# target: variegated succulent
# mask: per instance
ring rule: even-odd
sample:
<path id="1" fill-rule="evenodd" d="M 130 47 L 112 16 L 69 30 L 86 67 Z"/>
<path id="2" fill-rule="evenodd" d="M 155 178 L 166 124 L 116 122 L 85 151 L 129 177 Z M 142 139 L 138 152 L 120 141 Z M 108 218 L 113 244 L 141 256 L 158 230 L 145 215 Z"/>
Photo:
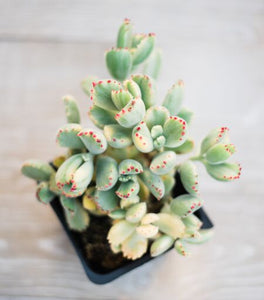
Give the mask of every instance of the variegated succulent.
<path id="1" fill-rule="evenodd" d="M 30 160 L 24 163 L 22 170 L 23 174 L 38 181 L 37 194 L 38 200 L 46 204 L 55 198 L 59 198 L 69 226 L 72 230 L 82 231 L 87 229 L 90 220 L 89 215 L 111 218 L 113 224 L 108 234 L 108 240 L 113 252 L 122 252 L 124 257 L 135 260 L 145 254 L 150 249 L 151 256 L 157 256 L 173 246 L 182 255 L 187 255 L 186 243 L 204 243 L 212 234 L 212 230 L 201 229 L 202 221 L 193 213 L 203 205 L 203 201 L 200 197 L 198 183 L 198 173 L 194 161 L 202 162 L 211 176 L 218 180 L 229 181 L 239 178 L 241 169 L 239 164 L 225 162 L 235 152 L 235 148 L 228 140 L 228 129 L 224 127 L 215 129 L 209 133 L 201 143 L 200 153 L 179 164 L 178 155 L 193 152 L 194 144 L 188 133 L 193 113 L 182 105 L 184 96 L 184 85 L 182 80 L 177 81 L 169 90 L 161 104 L 156 103 L 156 83 L 161 63 L 161 52 L 156 46 L 156 38 L 154 34 L 134 34 L 131 22 L 126 19 L 119 29 L 116 47 L 106 52 L 106 62 L 108 70 L 114 79 L 99 80 L 94 77 L 88 77 L 82 83 L 83 90 L 89 96 L 92 103 L 89 112 L 90 118 L 96 127 L 83 128 L 80 124 L 80 114 L 76 100 L 71 96 L 65 96 L 63 100 L 66 111 L 67 123 L 58 130 L 56 143 L 67 149 L 66 154 L 57 158 L 50 164 L 37 160 Z M 174 199 L 171 192 L 175 184 L 175 172 L 180 173 L 180 179 L 187 193 Z M 136 73 L 139 67 L 143 71 Z"/>

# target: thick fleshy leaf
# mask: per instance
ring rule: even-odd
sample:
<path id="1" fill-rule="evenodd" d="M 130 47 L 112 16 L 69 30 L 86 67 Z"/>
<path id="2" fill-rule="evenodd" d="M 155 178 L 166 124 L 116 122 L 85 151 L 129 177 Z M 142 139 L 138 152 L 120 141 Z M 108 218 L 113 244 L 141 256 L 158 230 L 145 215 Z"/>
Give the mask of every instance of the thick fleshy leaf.
<path id="1" fill-rule="evenodd" d="M 131 128 L 142 120 L 145 114 L 145 106 L 143 101 L 139 98 L 135 98 L 130 100 L 128 104 L 119 112 L 115 115 L 115 118 L 118 123 L 122 126 L 127 128 Z"/>
<path id="2" fill-rule="evenodd" d="M 72 123 L 71 124 L 67 124 L 60 128 L 58 131 L 56 140 L 58 144 L 62 147 L 65 147 L 73 149 L 82 149 L 84 148 L 84 144 L 83 143 L 79 137 L 78 134 L 82 129 L 81 125 Z"/>
<path id="3" fill-rule="evenodd" d="M 146 238 L 143 237 L 136 232 L 135 232 L 130 236 L 123 242 L 121 247 L 124 258 L 125 257 L 128 259 L 134 260 L 139 258 L 145 254 L 147 250 L 148 243 Z"/>
<path id="4" fill-rule="evenodd" d="M 140 153 L 134 145 L 132 145 L 124 148 L 116 148 L 108 147 L 106 152 L 105 154 L 112 157 L 118 161 L 119 162 L 128 157 L 132 157 L 130 158 L 136 157 Z"/>
<path id="5" fill-rule="evenodd" d="M 155 139 L 162 136 L 163 132 L 163 129 L 161 125 L 154 125 L 151 129 L 151 135 L 153 139 Z M 165 137 L 164 140 L 165 142 Z"/>
<path id="6" fill-rule="evenodd" d="M 117 163 L 113 158 L 106 156 L 102 156 L 97 159 L 96 164 L 96 188 L 99 190 L 106 191 L 110 189 L 115 185 L 118 180 L 118 172 Z"/>
<path id="7" fill-rule="evenodd" d="M 189 139 L 185 141 L 181 146 L 174 148 L 167 148 L 173 151 L 177 154 L 185 154 L 191 152 L 194 148 L 194 141 Z"/>
<path id="8" fill-rule="evenodd" d="M 194 196 L 196 196 L 199 194 L 198 177 L 197 169 L 194 163 L 190 161 L 185 161 L 187 162 L 182 163 L 179 170 L 180 174 L 181 181 L 186 191 L 190 194 Z"/>
<path id="9" fill-rule="evenodd" d="M 197 237 L 184 238 L 184 242 L 185 241 L 191 244 L 201 244 L 209 240 L 214 234 L 214 233 L 213 229 L 202 229 L 200 230 L 199 231 L 199 236 Z"/>
<path id="10" fill-rule="evenodd" d="M 141 202 L 133 205 L 129 208 L 128 209 L 126 213 L 126 220 L 132 223 L 136 223 L 140 222 L 140 221 L 146 213 L 147 209 L 146 203 L 145 202 Z"/>
<path id="11" fill-rule="evenodd" d="M 92 187 L 88 187 L 84 194 L 82 198 L 82 203 L 84 208 L 89 211 L 95 211 L 97 208 L 94 197 L 95 196 L 95 192 L 96 190 L 94 186 L 90 186 Z"/>
<path id="12" fill-rule="evenodd" d="M 78 196 L 82 195 L 91 181 L 93 174 L 93 156 L 89 153 L 84 153 L 82 154 L 78 154 L 74 155 L 69 158 L 61 165 L 56 174 L 56 182 L 57 186 L 61 191 L 61 193 L 67 197 L 72 198 L 78 197 Z"/>
<path id="13" fill-rule="evenodd" d="M 175 239 L 178 238 L 182 237 L 184 235 L 185 227 L 184 223 L 182 221 L 178 216 L 165 213 L 158 213 L 159 219 L 155 222 L 153 224 L 159 227 L 159 230 L 167 235 L 168 235 Z"/>
<path id="14" fill-rule="evenodd" d="M 183 241 L 184 240 L 178 239 L 177 239 L 174 245 L 175 250 L 180 254 L 183 256 L 188 256 L 189 254 L 186 249 L 186 247 Z"/>
<path id="15" fill-rule="evenodd" d="M 169 172 L 176 166 L 177 162 L 177 158 L 175 152 L 171 151 L 165 151 L 156 155 L 151 162 L 150 167 L 150 169 L 154 174 L 161 175 L 167 174 Z"/>
<path id="16" fill-rule="evenodd" d="M 151 152 L 153 149 L 153 140 L 151 136 L 151 134 L 145 122 L 142 121 L 140 124 L 133 128 L 132 135 L 132 137 L 134 144 L 139 151 L 145 153 Z"/>
<path id="17" fill-rule="evenodd" d="M 77 202 L 76 198 L 69 198 L 63 195 L 61 195 L 60 198 L 60 202 L 64 209 L 67 210 L 72 213 L 75 213 L 77 208 Z"/>
<path id="18" fill-rule="evenodd" d="M 166 138 L 162 135 L 160 136 L 155 139 L 153 144 L 155 149 L 159 150 L 159 149 L 163 148 L 166 142 Z"/>
<path id="19" fill-rule="evenodd" d="M 117 246 L 124 242 L 135 230 L 136 226 L 136 224 L 133 224 L 125 220 L 121 220 L 113 225 L 109 230 L 107 238 L 110 244 L 113 245 Z"/>
<path id="20" fill-rule="evenodd" d="M 47 163 L 40 160 L 35 159 L 31 159 L 26 161 L 25 161 L 21 169 L 21 171 L 23 174 L 24 175 L 35 180 L 40 181 L 49 181 L 51 175 L 55 173 L 55 170 Z"/>
<path id="21" fill-rule="evenodd" d="M 143 101 L 145 104 L 146 109 L 147 109 L 153 105 L 154 105 L 154 98 L 156 90 L 155 87 L 154 82 L 149 76 L 145 75 L 132 75 L 131 77 L 134 82 L 136 82 L 140 89 L 141 93 L 141 97 Z"/>
<path id="22" fill-rule="evenodd" d="M 222 163 L 228 159 L 236 150 L 235 151 L 235 146 L 232 144 L 217 144 L 213 146 L 206 152 L 205 159 L 211 164 L 218 164 Z"/>
<path id="23" fill-rule="evenodd" d="M 144 37 L 136 47 L 136 48 L 131 49 L 131 51 L 133 59 L 133 65 L 137 65 L 141 63 L 148 58 L 152 51 L 155 45 L 155 41 L 156 39 L 155 34 L 151 33 L 149 35 Z"/>
<path id="24" fill-rule="evenodd" d="M 153 223 L 159 219 L 159 218 L 158 214 L 152 213 L 147 213 L 141 220 L 141 224 L 143 225 L 147 225 Z"/>
<path id="25" fill-rule="evenodd" d="M 138 180 L 140 186 L 140 190 L 138 194 L 138 195 L 142 200 L 147 201 L 148 198 L 149 200 L 150 192 L 150 191 L 146 184 L 145 184 L 139 176 L 137 176 L 137 180 Z"/>
<path id="26" fill-rule="evenodd" d="M 143 181 L 147 186 L 152 194 L 159 200 L 164 196 L 165 191 L 165 187 L 163 182 L 161 178 L 157 175 L 153 173 L 148 169 L 144 169 L 144 171 L 141 175 L 141 178 Z"/>
<path id="27" fill-rule="evenodd" d="M 68 124 L 69 123 L 80 123 L 80 115 L 78 106 L 77 102 L 72 96 L 68 95 L 63 97 L 63 101 L 65 106 L 65 110 Z"/>
<path id="28" fill-rule="evenodd" d="M 138 194 L 139 190 L 139 186 L 138 182 L 133 180 L 130 180 L 126 182 L 122 182 L 118 189 L 117 188 L 116 194 L 118 197 L 123 198 L 132 198 L 136 196 Z"/>
<path id="29" fill-rule="evenodd" d="M 129 48 L 132 46 L 133 32 L 133 26 L 130 21 L 130 20 L 126 18 L 121 26 L 120 26 L 117 39 L 117 47 L 120 48 Z"/>
<path id="30" fill-rule="evenodd" d="M 177 115 L 179 112 L 182 105 L 184 94 L 184 84 L 182 80 L 180 80 L 172 86 L 168 92 L 166 96 L 162 105 L 167 108 L 172 116 Z"/>
<path id="31" fill-rule="evenodd" d="M 205 163 L 206 168 L 208 173 L 214 178 L 220 181 L 229 181 L 240 178 L 241 172 L 241 168 L 240 164 L 236 163 L 225 163 L 214 165 L 210 165 L 212 164 Z"/>
<path id="32" fill-rule="evenodd" d="M 114 103 L 118 110 L 120 110 L 128 104 L 133 97 L 128 90 L 124 90 L 122 89 L 118 91 L 112 91 L 112 99 Z"/>
<path id="33" fill-rule="evenodd" d="M 143 168 L 141 164 L 137 161 L 132 159 L 125 159 L 127 160 L 123 160 L 119 165 L 119 174 L 126 175 L 133 175 L 138 174 L 143 172 Z"/>
<path id="34" fill-rule="evenodd" d="M 178 116 L 186 121 L 189 126 L 192 121 L 194 114 L 192 111 L 184 107 L 183 106 L 177 115 L 178 115 Z"/>
<path id="35" fill-rule="evenodd" d="M 193 214 L 191 214 L 184 218 L 182 218 L 182 220 L 186 227 L 186 234 L 189 234 L 191 236 L 195 236 L 199 235 L 198 232 L 199 229 L 201 228 L 202 224 L 201 220 Z"/>
<path id="36" fill-rule="evenodd" d="M 170 112 L 163 106 L 152 106 L 147 110 L 145 118 L 145 121 L 149 129 L 156 125 L 160 125 L 163 126 L 165 122 L 169 117 L 170 116 Z"/>
<path id="37" fill-rule="evenodd" d="M 50 203 L 55 197 L 56 196 L 49 188 L 49 184 L 46 182 L 42 182 L 37 186 L 36 195 L 38 200 L 43 203 L 46 204 Z"/>
<path id="38" fill-rule="evenodd" d="M 145 224 L 147 225 L 141 225 L 136 228 L 137 233 L 142 236 L 146 238 L 150 238 L 154 236 L 158 233 L 158 227 L 154 225 L 150 224 Z"/>
<path id="39" fill-rule="evenodd" d="M 128 49 L 120 48 L 112 48 L 112 49 L 106 52 L 106 64 L 109 72 L 114 78 L 118 80 L 122 80 L 126 79 L 129 75 L 131 71 L 132 67 L 132 56 L 129 50 Z"/>
<path id="40" fill-rule="evenodd" d="M 202 155 L 206 152 L 213 146 L 224 140 L 227 137 L 229 129 L 226 127 L 218 127 L 220 128 L 213 129 L 203 140 L 201 144 L 201 148 L 200 155 Z"/>
<path id="41" fill-rule="evenodd" d="M 135 196 L 135 197 L 126 198 L 122 198 L 120 201 L 120 206 L 122 209 L 126 209 L 134 204 L 138 203 L 140 200 L 139 196 Z"/>
<path id="42" fill-rule="evenodd" d="M 115 188 L 113 188 L 111 189 L 106 191 L 102 191 L 96 190 L 94 199 L 97 205 L 101 210 L 110 212 L 117 208 L 119 202 L 119 198 L 117 197 L 115 192 Z"/>
<path id="43" fill-rule="evenodd" d="M 109 215 L 109 217 L 115 220 L 120 219 L 124 219 L 126 214 L 126 211 L 123 209 L 119 209 L 112 211 Z"/>
<path id="44" fill-rule="evenodd" d="M 147 37 L 147 34 L 141 33 L 137 33 L 133 35 L 132 42 L 132 48 L 136 48 L 140 43 L 143 39 Z"/>
<path id="45" fill-rule="evenodd" d="M 162 235 L 153 242 L 151 246 L 150 251 L 152 257 L 155 257 L 163 253 L 168 250 L 172 246 L 174 242 L 174 238 L 173 238 L 170 236 L 166 235 Z"/>
<path id="46" fill-rule="evenodd" d="M 203 204 L 203 200 L 200 199 L 187 194 L 176 197 L 172 200 L 171 205 L 171 211 L 175 214 L 181 217 L 186 217 L 194 212 L 200 208 Z"/>
<path id="47" fill-rule="evenodd" d="M 175 178 L 174 176 L 170 174 L 166 174 L 161 177 L 165 187 L 165 191 L 164 195 L 168 195 L 171 191 L 175 185 Z"/>
<path id="48" fill-rule="evenodd" d="M 105 125 L 114 124 L 116 123 L 115 116 L 116 112 L 114 111 L 106 110 L 98 106 L 94 105 L 92 105 L 88 113 L 89 116 L 92 121 L 98 128 L 103 129 Z"/>
<path id="49" fill-rule="evenodd" d="M 88 76 L 88 77 L 84 79 L 81 83 L 81 86 L 85 94 L 87 94 L 90 98 L 91 94 L 91 90 L 93 87 L 92 83 L 97 81 L 98 79 L 97 77 L 93 76 Z"/>
<path id="50" fill-rule="evenodd" d="M 188 127 L 185 120 L 178 117 L 173 116 L 168 119 L 165 123 L 163 127 L 164 133 L 166 140 L 165 146 L 171 148 L 177 147 L 183 144 L 185 141 L 188 135 Z"/>
<path id="51" fill-rule="evenodd" d="M 66 220 L 70 229 L 72 230 L 79 231 L 79 232 L 83 231 L 89 226 L 90 220 L 89 215 L 87 212 L 77 200 L 76 204 L 76 208 L 75 213 L 73 213 L 66 209 L 67 210 L 64 210 L 66 218 Z"/>
<path id="52" fill-rule="evenodd" d="M 109 110 L 116 110 L 116 108 L 112 100 L 111 94 L 113 89 L 114 90 L 120 90 L 121 86 L 122 85 L 118 82 L 114 80 L 101 80 L 97 82 L 93 82 L 93 87 L 91 90 L 91 95 L 90 97 L 94 104 L 104 109 Z"/>
<path id="53" fill-rule="evenodd" d="M 121 149 L 119 148 L 124 148 L 131 145 L 132 143 L 131 133 L 131 129 L 125 128 L 120 125 L 116 124 L 112 124 L 114 125 L 108 125 L 104 127 L 104 135 L 109 145 L 115 148 Z"/>
<path id="54" fill-rule="evenodd" d="M 93 154 L 100 154 L 104 152 L 106 150 L 107 146 L 107 142 L 104 135 L 100 132 L 96 130 L 88 128 L 84 128 L 86 129 L 82 129 L 78 134 L 78 135 L 87 149 Z"/>
<path id="55" fill-rule="evenodd" d="M 133 97 L 134 98 L 141 98 L 141 92 L 140 88 L 136 82 L 131 79 L 129 79 L 123 82 L 124 89 L 125 88 Z"/>
<path id="56" fill-rule="evenodd" d="M 149 57 L 146 62 L 143 69 L 143 74 L 145 74 L 157 80 L 157 79 L 159 76 L 160 71 L 162 62 L 162 51 L 159 49 L 154 49 Z"/>

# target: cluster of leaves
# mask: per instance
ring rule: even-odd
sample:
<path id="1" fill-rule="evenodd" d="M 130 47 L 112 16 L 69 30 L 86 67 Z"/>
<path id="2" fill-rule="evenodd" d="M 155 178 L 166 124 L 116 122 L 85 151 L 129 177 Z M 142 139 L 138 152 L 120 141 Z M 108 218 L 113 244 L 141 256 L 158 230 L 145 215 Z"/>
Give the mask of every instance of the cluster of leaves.
<path id="1" fill-rule="evenodd" d="M 151 244 L 150 251 L 152 256 L 157 256 L 173 246 L 182 256 L 187 254 L 185 243 L 200 243 L 205 241 L 212 235 L 212 231 L 201 229 L 202 223 L 193 213 L 203 205 L 203 201 L 199 196 L 198 177 L 195 161 L 202 162 L 211 176 L 218 180 L 227 181 L 239 178 L 241 169 L 239 164 L 225 162 L 235 151 L 234 146 L 228 142 L 228 130 L 225 126 L 211 131 L 202 142 L 199 154 L 179 165 L 177 156 L 193 151 L 194 143 L 189 137 L 189 128 L 193 113 L 182 106 L 184 85 L 181 80 L 171 87 L 164 98 L 162 105 L 155 105 L 156 79 L 160 68 L 161 56 L 155 45 L 155 35 L 133 34 L 133 28 L 129 20 L 125 20 L 118 33 L 117 48 L 113 48 L 106 53 L 106 62 L 110 73 L 115 79 L 99 80 L 88 78 L 82 82 L 83 90 L 90 96 L 92 103 L 89 115 L 95 126 L 100 129 L 84 128 L 80 125 L 80 114 L 76 100 L 71 95 L 63 98 L 68 123 L 59 129 L 57 135 L 57 144 L 68 149 L 66 155 L 56 158 L 51 165 L 38 160 L 28 160 L 22 167 L 23 174 L 38 181 L 37 198 L 47 204 L 58 196 L 64 209 L 66 218 L 71 229 L 81 231 L 89 227 L 89 214 L 110 217 L 114 222 L 107 236 L 113 252 L 122 251 L 123 255 L 129 259 L 137 259 L 143 255 Z M 173 198 L 172 190 L 175 185 L 175 172 L 179 172 L 181 180 L 187 194 Z M 144 66 L 145 74 L 129 75 L 140 65 Z"/>

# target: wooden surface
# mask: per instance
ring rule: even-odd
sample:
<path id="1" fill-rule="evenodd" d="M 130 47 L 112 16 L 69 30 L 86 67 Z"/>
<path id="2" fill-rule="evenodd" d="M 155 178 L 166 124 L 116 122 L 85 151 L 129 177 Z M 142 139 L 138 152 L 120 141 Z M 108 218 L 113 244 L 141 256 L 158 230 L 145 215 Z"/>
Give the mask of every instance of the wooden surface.
<path id="1" fill-rule="evenodd" d="M 264 182 L 263 178 L 264 156 L 263 112 L 264 108 L 264 4 L 263 0 L 193 1 L 120 1 L 28 1 L 0 0 L 0 88 L 1 102 L 0 133 L 1 137 L 0 160 L 0 299 L 154 299 L 199 300 L 264 299 L 264 240 L 263 236 L 264 220 Z M 60 98 L 65 94 L 70 93 L 77 97 L 83 109 L 83 124 L 90 124 L 85 114 L 90 103 L 79 87 L 80 80 L 90 73 L 103 77 L 107 76 L 103 59 L 104 50 L 113 44 L 117 28 L 123 17 L 131 17 L 139 31 L 153 31 L 157 33 L 160 45 L 164 50 L 163 72 L 159 84 L 160 100 L 173 82 L 179 78 L 184 79 L 186 86 L 186 105 L 197 113 L 191 132 L 198 142 L 211 128 L 221 125 L 230 126 L 232 142 L 239 148 L 235 158 L 243 163 L 243 174 L 240 181 L 229 184 L 214 182 L 200 165 L 202 195 L 206 203 L 205 209 L 216 224 L 215 238 L 205 245 L 191 248 L 192 254 L 191 258 L 184 258 L 172 252 L 140 268 L 105 286 L 96 286 L 87 280 L 73 249 L 50 208 L 37 203 L 34 195 L 35 183 L 21 176 L 19 168 L 24 160 L 31 157 L 47 160 L 62 152 L 55 144 L 56 129 L 64 123 L 64 111 Z"/>

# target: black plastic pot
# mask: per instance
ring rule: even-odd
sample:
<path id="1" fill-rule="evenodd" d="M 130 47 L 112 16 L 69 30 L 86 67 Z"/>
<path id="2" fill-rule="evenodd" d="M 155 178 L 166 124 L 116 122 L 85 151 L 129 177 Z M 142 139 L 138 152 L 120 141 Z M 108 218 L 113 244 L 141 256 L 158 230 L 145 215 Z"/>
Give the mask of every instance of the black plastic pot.
<path id="1" fill-rule="evenodd" d="M 155 258 L 151 257 L 149 253 L 147 253 L 142 257 L 134 261 L 128 261 L 118 268 L 113 270 L 104 272 L 96 270 L 96 268 L 91 266 L 84 253 L 83 246 L 83 242 L 80 233 L 72 231 L 68 228 L 60 202 L 56 199 L 50 203 L 52 207 L 60 221 L 69 238 L 72 243 L 88 277 L 91 281 L 97 284 L 104 284 L 108 282 L 112 281 L 118 277 Z M 194 213 L 203 223 L 202 228 L 205 229 L 213 228 L 213 224 L 203 209 L 201 208 Z M 176 184 L 173 190 L 173 196 L 175 197 L 179 195 L 186 194 L 186 192 L 183 187 L 180 180 L 178 173 L 176 176 Z"/>

